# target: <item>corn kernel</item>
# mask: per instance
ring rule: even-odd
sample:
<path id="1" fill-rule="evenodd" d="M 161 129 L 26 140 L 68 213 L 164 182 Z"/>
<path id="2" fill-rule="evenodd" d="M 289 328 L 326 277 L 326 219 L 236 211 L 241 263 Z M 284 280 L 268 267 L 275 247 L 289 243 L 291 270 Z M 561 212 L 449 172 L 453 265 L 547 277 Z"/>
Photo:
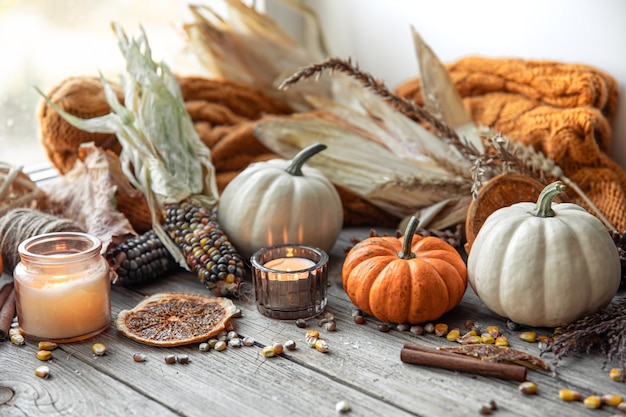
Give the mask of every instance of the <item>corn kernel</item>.
<path id="1" fill-rule="evenodd" d="M 472 335 L 471 336 L 465 337 L 462 338 L 461 343 L 461 344 L 468 345 L 476 344 L 480 344 L 482 341 L 480 336 L 476 336 Z"/>
<path id="2" fill-rule="evenodd" d="M 537 336 L 536 332 L 528 331 L 524 332 L 519 332 L 518 334 L 518 338 L 522 340 L 530 343 L 534 343 L 536 341 L 537 337 Z"/>
<path id="3" fill-rule="evenodd" d="M 284 348 L 282 344 L 277 342 L 278 343 L 274 343 L 272 346 L 276 354 L 279 355 L 283 353 L 284 349 Z"/>
<path id="4" fill-rule="evenodd" d="M 612 368 L 609 373 L 609 376 L 611 380 L 619 382 L 623 382 L 625 379 L 625 375 L 623 370 L 619 368 Z"/>
<path id="5" fill-rule="evenodd" d="M 481 343 L 488 344 L 493 344 L 495 343 L 495 339 L 493 335 L 489 333 L 483 333 L 481 336 Z"/>
<path id="6" fill-rule="evenodd" d="M 602 401 L 602 403 L 608 405 L 613 406 L 617 406 L 621 403 L 623 402 L 623 397 L 619 395 L 609 394 L 605 394 L 600 397 Z"/>
<path id="7" fill-rule="evenodd" d="M 448 331 L 448 325 L 444 323 L 439 323 L 435 325 L 434 329 L 435 335 L 440 337 L 446 335 Z"/>
<path id="8" fill-rule="evenodd" d="M 626 402 L 623 402 L 621 403 L 616 406 L 618 409 L 618 410 L 626 412 Z"/>
<path id="9" fill-rule="evenodd" d="M 457 328 L 453 328 L 455 329 L 450 330 L 446 336 L 446 338 L 447 340 L 452 342 L 457 341 L 457 340 L 460 336 L 460 330 Z"/>
<path id="10" fill-rule="evenodd" d="M 51 351 L 57 348 L 57 344 L 53 342 L 47 341 L 40 341 L 38 344 L 39 351 L 40 350 L 44 350 Z"/>
<path id="11" fill-rule="evenodd" d="M 583 404 L 588 408 L 591 409 L 597 409 L 601 407 L 602 403 L 600 396 L 594 395 L 592 395 L 587 397 L 583 400 Z"/>
<path id="12" fill-rule="evenodd" d="M 427 333 L 434 333 L 434 328 L 435 328 L 434 324 L 429 322 L 424 325 L 424 331 Z"/>
<path id="13" fill-rule="evenodd" d="M 581 394 L 577 391 L 569 389 L 560 389 L 559 392 L 559 398 L 564 401 L 577 401 L 581 399 L 582 398 Z"/>
<path id="14" fill-rule="evenodd" d="M 493 326 L 488 326 L 485 330 L 485 332 L 491 335 L 495 338 L 499 336 L 500 334 L 500 330 L 498 326 L 492 325 Z"/>
<path id="15" fill-rule="evenodd" d="M 495 345 L 498 346 L 507 346 L 509 345 L 508 340 L 506 336 L 500 335 L 495 340 Z"/>
<path id="16" fill-rule="evenodd" d="M 23 345 L 25 344 L 25 340 L 22 334 L 15 334 L 10 336 L 10 339 L 12 343 L 19 346 L 19 345 Z"/>
<path id="17" fill-rule="evenodd" d="M 306 334 L 306 339 L 311 339 L 315 338 L 315 339 L 319 338 L 319 332 L 316 330 L 311 329 L 313 330 L 308 330 Z"/>
<path id="18" fill-rule="evenodd" d="M 261 352 L 264 357 L 269 358 L 276 356 L 276 353 L 273 346 L 266 346 L 262 348 L 262 352 Z"/>
<path id="19" fill-rule="evenodd" d="M 327 342 L 325 340 L 321 339 L 317 339 L 317 340 L 314 346 L 317 351 L 324 353 L 328 352 L 329 348 L 329 346 Z"/>
<path id="20" fill-rule="evenodd" d="M 49 377 L 50 373 L 50 369 L 48 366 L 44 365 L 37 367 L 34 372 L 37 377 L 44 378 L 44 379 Z"/>
<path id="21" fill-rule="evenodd" d="M 92 345 L 92 351 L 95 356 L 103 356 L 106 352 L 106 347 L 104 344 L 100 343 L 96 343 Z"/>
<path id="22" fill-rule="evenodd" d="M 537 385 L 534 383 L 530 381 L 526 381 L 521 383 L 518 387 L 519 391 L 524 394 L 529 395 L 536 394 L 537 390 Z"/>
<path id="23" fill-rule="evenodd" d="M 37 350 L 35 353 L 36 358 L 42 361 L 47 361 L 51 359 L 52 359 L 52 352 L 48 350 Z"/>

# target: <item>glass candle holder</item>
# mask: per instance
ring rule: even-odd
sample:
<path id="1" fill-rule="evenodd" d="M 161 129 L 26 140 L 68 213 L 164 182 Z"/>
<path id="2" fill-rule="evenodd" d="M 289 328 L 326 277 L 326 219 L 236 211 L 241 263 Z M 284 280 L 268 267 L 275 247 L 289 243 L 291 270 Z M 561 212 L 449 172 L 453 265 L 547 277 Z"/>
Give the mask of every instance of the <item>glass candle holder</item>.
<path id="1" fill-rule="evenodd" d="M 262 249 L 252 255 L 251 259 L 253 278 L 257 307 L 261 313 L 269 317 L 280 319 L 292 319 L 313 317 L 323 312 L 326 306 L 327 297 L 328 257 L 325 251 L 315 247 L 303 245 L 281 245 Z"/>
<path id="2" fill-rule="evenodd" d="M 44 234 L 32 237 L 22 242 L 17 249 L 21 259 L 14 271 L 17 315 L 20 329 L 26 337 L 38 340 L 48 340 L 61 343 L 82 340 L 93 336 L 105 330 L 110 324 L 110 281 L 107 262 L 101 254 L 101 243 L 99 239 L 84 233 L 62 232 Z"/>

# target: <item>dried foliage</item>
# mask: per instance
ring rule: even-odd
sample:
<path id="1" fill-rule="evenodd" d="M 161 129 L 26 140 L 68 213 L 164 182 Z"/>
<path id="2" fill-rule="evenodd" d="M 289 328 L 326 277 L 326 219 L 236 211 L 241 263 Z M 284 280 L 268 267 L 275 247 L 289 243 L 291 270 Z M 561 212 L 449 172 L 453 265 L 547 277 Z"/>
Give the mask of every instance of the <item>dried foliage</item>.
<path id="1" fill-rule="evenodd" d="M 437 348 L 442 351 L 454 353 L 477 358 L 489 362 L 502 362 L 518 364 L 533 369 L 547 371 L 551 371 L 550 367 L 547 363 L 536 356 L 520 350 L 505 346 L 499 346 L 484 344 L 478 344 L 474 345 L 446 346 Z"/>
<path id="2" fill-rule="evenodd" d="M 548 346 L 544 352 L 553 352 L 557 361 L 567 356 L 571 356 L 580 353 L 588 353 L 594 350 L 598 349 L 606 354 L 606 363 L 616 359 L 624 371 L 626 371 L 626 297 L 622 297 L 606 308 L 598 312 L 585 317 L 573 323 L 559 327 L 555 331 L 554 342 Z"/>

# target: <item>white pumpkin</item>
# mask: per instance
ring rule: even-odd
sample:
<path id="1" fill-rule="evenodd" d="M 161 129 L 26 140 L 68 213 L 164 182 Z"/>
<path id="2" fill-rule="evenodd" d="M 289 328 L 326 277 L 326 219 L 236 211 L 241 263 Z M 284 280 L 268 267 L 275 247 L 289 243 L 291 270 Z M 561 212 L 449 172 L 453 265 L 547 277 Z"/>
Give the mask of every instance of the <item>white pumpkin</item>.
<path id="1" fill-rule="evenodd" d="M 468 258 L 468 277 L 471 286 L 480 299 L 490 310 L 515 322 L 526 325 L 554 327 L 569 323 L 598 311 L 608 305 L 618 290 L 621 278 L 619 257 L 616 246 L 602 222 L 579 206 L 571 203 L 553 203 L 554 197 L 566 188 L 558 181 L 547 186 L 540 195 L 537 203 L 519 203 L 497 210 L 489 216 L 477 234 Z"/>
<path id="2" fill-rule="evenodd" d="M 249 257 L 260 248 L 283 244 L 307 244 L 328 251 L 333 247 L 343 225 L 343 206 L 337 190 L 321 171 L 302 165 L 312 156 L 326 148 L 325 144 L 315 143 L 300 151 L 292 160 L 276 159 L 251 164 L 234 178 L 225 188 L 221 196 L 218 211 L 218 222 L 241 255 Z"/>

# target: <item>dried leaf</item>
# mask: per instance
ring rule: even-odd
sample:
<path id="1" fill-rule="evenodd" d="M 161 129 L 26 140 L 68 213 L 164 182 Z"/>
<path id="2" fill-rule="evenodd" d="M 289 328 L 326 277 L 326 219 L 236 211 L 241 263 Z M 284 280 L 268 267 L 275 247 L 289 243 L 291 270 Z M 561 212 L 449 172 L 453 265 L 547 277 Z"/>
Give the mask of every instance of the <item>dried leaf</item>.
<path id="1" fill-rule="evenodd" d="M 438 349 L 444 351 L 478 358 L 484 361 L 493 362 L 505 362 L 518 364 L 532 369 L 548 371 L 552 371 L 551 367 L 543 360 L 536 356 L 510 347 L 480 344 L 474 345 L 450 346 L 439 347 Z"/>
<path id="2" fill-rule="evenodd" d="M 119 162 L 115 156 L 97 147 L 92 142 L 81 145 L 79 152 L 79 158 L 72 169 L 53 183 L 47 191 L 50 204 L 55 212 L 61 214 L 66 218 L 73 220 L 89 233 L 99 238 L 105 251 L 109 244 L 125 237 L 129 234 L 136 234 L 130 223 L 123 214 L 116 210 L 114 204 L 117 188 L 132 188 L 119 168 Z"/>

